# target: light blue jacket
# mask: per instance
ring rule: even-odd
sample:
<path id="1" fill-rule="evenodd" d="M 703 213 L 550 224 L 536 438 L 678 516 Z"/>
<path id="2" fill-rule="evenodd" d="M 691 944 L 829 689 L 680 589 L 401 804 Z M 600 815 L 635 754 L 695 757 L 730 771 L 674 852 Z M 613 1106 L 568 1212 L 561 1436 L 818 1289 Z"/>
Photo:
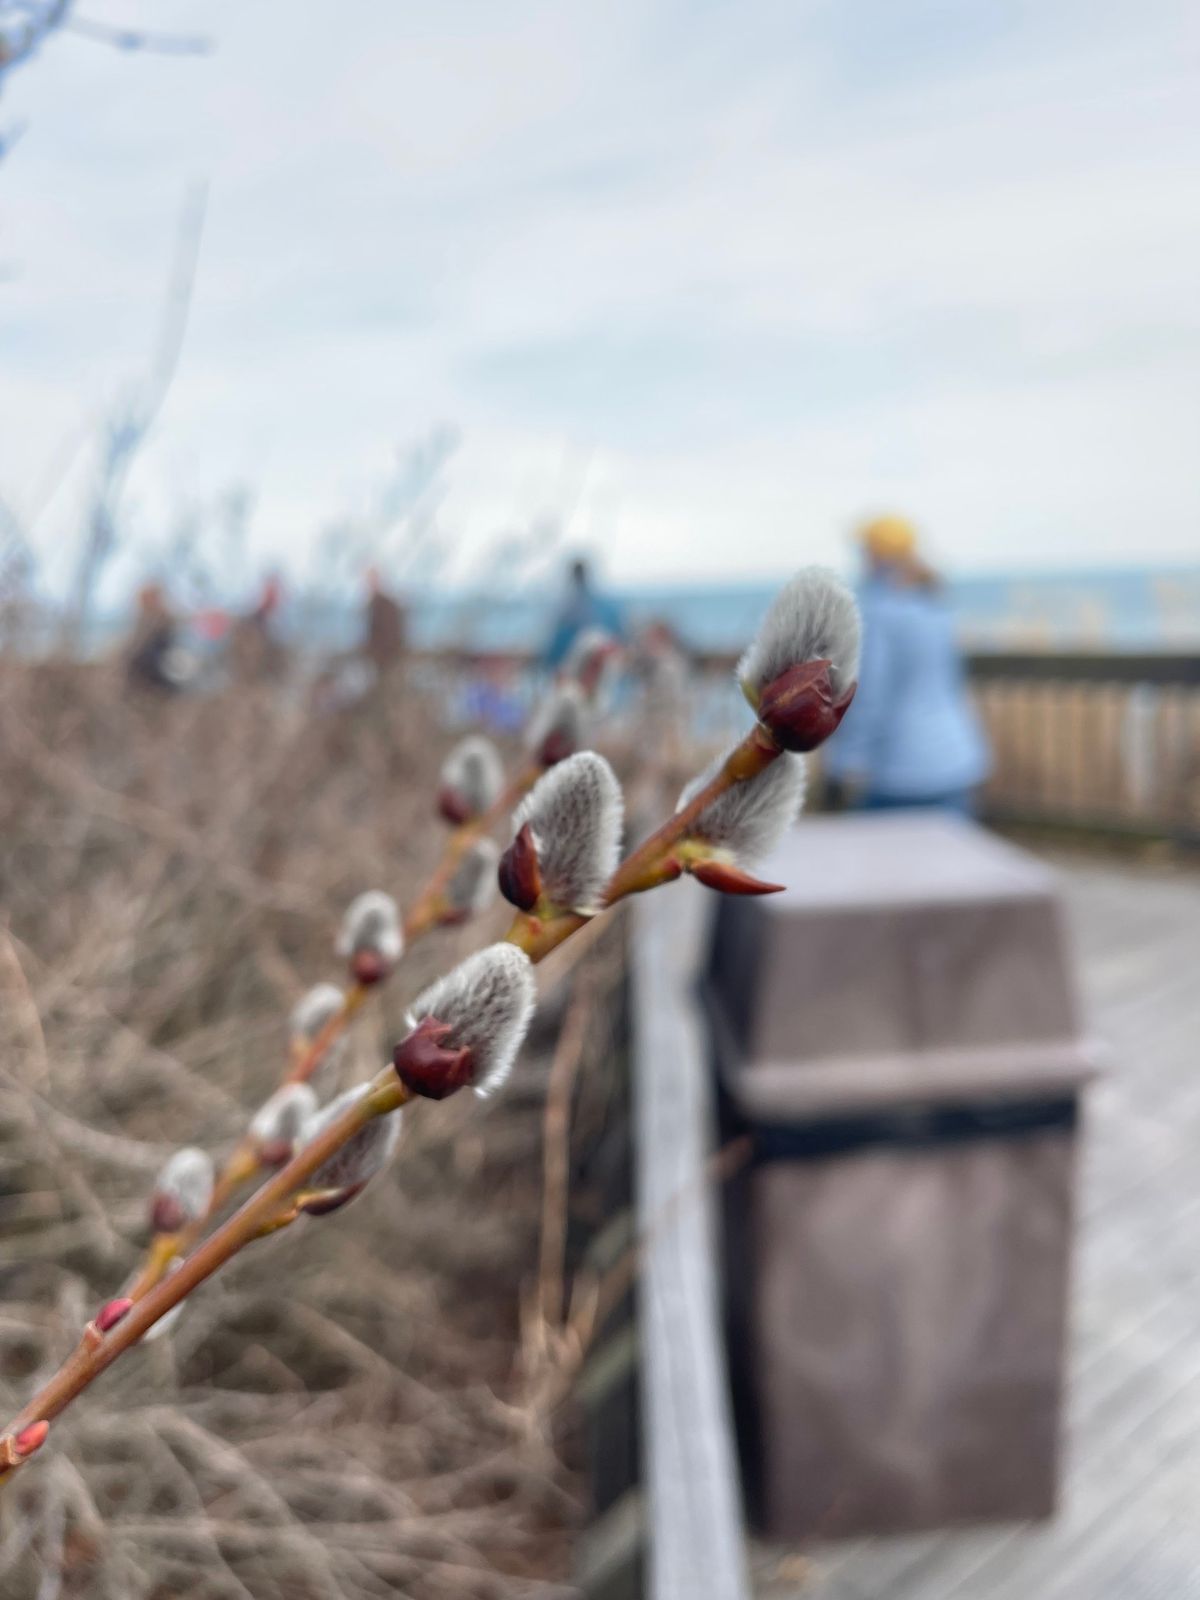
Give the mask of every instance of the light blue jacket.
<path id="1" fill-rule="evenodd" d="M 563 665 L 578 635 L 590 628 L 599 628 L 619 640 L 624 638 L 623 620 L 619 609 L 613 602 L 598 594 L 589 587 L 580 589 L 571 593 L 556 617 L 552 635 L 543 653 L 543 664 L 552 669 L 556 669 Z"/>
<path id="2" fill-rule="evenodd" d="M 864 583 L 859 595 L 863 618 L 863 655 L 856 697 L 826 752 L 826 768 L 833 777 L 864 782 L 868 792 L 892 799 L 930 799 L 972 788 L 986 777 L 991 763 L 985 737 L 967 695 L 965 677 L 947 609 L 937 595 L 876 576 Z"/>

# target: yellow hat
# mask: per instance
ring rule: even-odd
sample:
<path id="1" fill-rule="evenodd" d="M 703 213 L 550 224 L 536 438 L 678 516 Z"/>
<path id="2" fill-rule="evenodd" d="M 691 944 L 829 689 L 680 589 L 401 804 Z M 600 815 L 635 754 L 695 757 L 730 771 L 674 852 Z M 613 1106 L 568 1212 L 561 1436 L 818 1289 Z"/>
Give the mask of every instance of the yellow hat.
<path id="1" fill-rule="evenodd" d="M 869 554 L 879 560 L 902 560 L 914 554 L 917 542 L 916 530 L 909 521 L 899 515 L 884 515 L 871 520 L 860 529 L 859 539 Z"/>

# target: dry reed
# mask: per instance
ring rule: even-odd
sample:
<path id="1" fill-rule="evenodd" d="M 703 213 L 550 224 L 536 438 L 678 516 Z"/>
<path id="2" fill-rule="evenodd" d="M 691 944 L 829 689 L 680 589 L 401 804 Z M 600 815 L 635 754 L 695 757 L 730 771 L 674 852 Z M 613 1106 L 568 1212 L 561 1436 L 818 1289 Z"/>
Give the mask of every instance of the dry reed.
<path id="1" fill-rule="evenodd" d="M 420 704 L 377 701 L 336 719 L 317 720 L 275 687 L 186 701 L 129 696 L 105 668 L 3 665 L 0 980 L 4 1045 L 0 1071 L 0 1398 L 10 1411 L 67 1351 L 80 1324 L 135 1265 L 144 1246 L 146 1189 L 163 1157 L 183 1139 L 226 1151 L 285 1064 L 287 1009 L 313 978 L 336 974 L 328 933 L 352 893 L 376 882 L 402 896 L 435 861 L 442 840 L 427 788 L 444 740 Z M 0 1506 L 0 1591 L 14 1600 L 156 1600 L 193 1595 L 211 1600 L 361 1600 L 386 1595 L 486 1597 L 560 1594 L 580 1493 L 543 1419 L 530 1426 L 531 1374 L 519 1359 L 519 1285 L 536 1277 L 541 1207 L 541 1083 L 552 1042 L 544 1031 L 522 1068 L 528 1087 L 485 1106 L 470 1096 L 406 1129 L 401 1157 L 359 1203 L 355 1227 L 311 1224 L 249 1251 L 188 1304 L 172 1335 L 129 1355 L 55 1425 L 56 1455 L 21 1477 Z M 483 938 L 479 926 L 432 935 L 408 956 L 402 976 L 357 1022 L 343 1081 L 358 1080 L 385 1060 L 405 999 Z"/>

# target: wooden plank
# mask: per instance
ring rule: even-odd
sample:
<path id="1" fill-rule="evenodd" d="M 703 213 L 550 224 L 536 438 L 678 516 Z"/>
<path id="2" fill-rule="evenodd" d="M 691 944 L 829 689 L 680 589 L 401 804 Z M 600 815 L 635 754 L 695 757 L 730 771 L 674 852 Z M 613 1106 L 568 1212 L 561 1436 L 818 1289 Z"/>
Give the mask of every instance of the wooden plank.
<path id="1" fill-rule="evenodd" d="M 645 1242 L 640 1287 L 645 1495 L 649 1507 L 648 1600 L 746 1600 L 749 1592 L 736 1457 L 721 1329 L 714 1205 L 707 1168 L 712 1149 L 713 1117 L 705 1035 L 691 991 L 708 921 L 706 892 L 690 882 L 637 902 L 632 933 L 634 1087 L 639 1229 Z"/>
<path id="2" fill-rule="evenodd" d="M 1004 652 L 976 651 L 968 656 L 968 666 L 972 677 L 982 680 L 1009 679 L 1063 683 L 1107 683 L 1200 686 L 1200 654 L 1195 651 L 1170 651 L 1143 653 L 1095 652 Z"/>
<path id="3" fill-rule="evenodd" d="M 967 653 L 967 665 L 972 678 L 983 681 L 1007 680 L 1195 686 L 1200 685 L 1200 652 L 1193 650 L 1169 650 L 1150 652 L 1088 651 L 1000 651 L 978 650 Z M 538 666 L 538 651 L 519 647 L 491 650 L 441 646 L 409 650 L 410 662 L 436 669 L 476 670 L 500 660 L 514 666 Z M 702 672 L 729 673 L 737 662 L 741 651 L 697 650 L 690 653 L 694 667 Z"/>

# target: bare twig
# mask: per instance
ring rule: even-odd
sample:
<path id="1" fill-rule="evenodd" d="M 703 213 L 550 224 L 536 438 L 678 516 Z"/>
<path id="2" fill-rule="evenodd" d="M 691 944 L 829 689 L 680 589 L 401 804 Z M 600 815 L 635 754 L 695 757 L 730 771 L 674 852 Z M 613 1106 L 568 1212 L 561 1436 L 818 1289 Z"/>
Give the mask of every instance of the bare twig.
<path id="1" fill-rule="evenodd" d="M 99 467 L 84 544 L 75 577 L 73 601 L 64 615 L 63 643 L 83 638 L 92 596 L 102 568 L 116 546 L 118 513 L 124 489 L 136 456 L 162 410 L 178 366 L 190 310 L 207 203 L 207 188 L 197 183 L 186 190 L 153 359 L 145 377 L 127 402 L 108 419 L 104 430 Z"/>
<path id="2" fill-rule="evenodd" d="M 122 51 L 155 53 L 171 55 L 202 55 L 211 53 L 213 49 L 212 41 L 204 36 L 179 34 L 126 28 L 68 13 L 62 23 L 64 29 L 96 42 L 109 45 Z"/>
<path id="3" fill-rule="evenodd" d="M 572 1092 L 595 999 L 589 982 L 581 981 L 573 995 L 555 1051 L 548 1082 L 544 1112 L 543 1170 L 543 1199 L 538 1301 L 543 1322 L 557 1328 L 563 1313 L 570 1146 L 570 1111 Z"/>

